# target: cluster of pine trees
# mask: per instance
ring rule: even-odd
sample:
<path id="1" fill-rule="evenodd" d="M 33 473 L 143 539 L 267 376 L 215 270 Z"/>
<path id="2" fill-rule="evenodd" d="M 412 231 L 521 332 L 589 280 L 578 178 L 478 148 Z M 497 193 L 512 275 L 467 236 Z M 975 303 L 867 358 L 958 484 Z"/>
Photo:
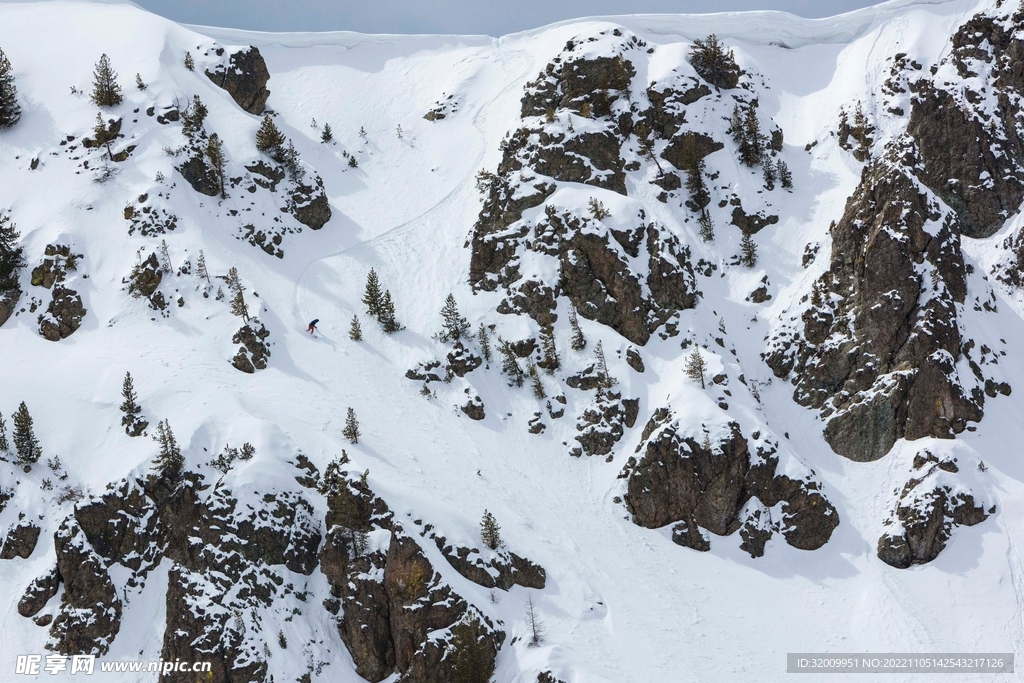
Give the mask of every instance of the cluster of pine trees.
<path id="1" fill-rule="evenodd" d="M 40 459 L 42 452 L 40 444 L 34 432 L 34 423 L 26 404 L 23 400 L 17 409 L 12 415 L 13 428 L 10 440 L 8 439 L 6 422 L 0 413 L 0 454 L 8 453 L 13 450 L 16 464 L 29 467 Z"/>
<path id="2" fill-rule="evenodd" d="M 372 267 L 368 274 L 362 302 L 366 307 L 368 314 L 377 319 L 385 333 L 390 334 L 402 330 L 403 326 L 398 322 L 395 316 L 395 306 L 389 289 L 383 291 L 378 276 Z"/>
<path id="3" fill-rule="evenodd" d="M 272 159 L 284 167 L 290 179 L 294 182 L 301 182 L 305 174 L 305 170 L 300 161 L 300 157 L 292 142 L 278 128 L 270 115 L 266 113 L 256 136 L 256 146 L 258 150 L 268 155 Z"/>

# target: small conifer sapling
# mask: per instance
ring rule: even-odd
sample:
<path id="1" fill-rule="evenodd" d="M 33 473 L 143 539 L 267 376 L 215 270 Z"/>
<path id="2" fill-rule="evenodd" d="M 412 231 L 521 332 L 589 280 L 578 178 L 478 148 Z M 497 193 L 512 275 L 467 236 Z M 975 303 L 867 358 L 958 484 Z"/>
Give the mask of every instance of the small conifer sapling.
<path id="1" fill-rule="evenodd" d="M 349 332 L 349 338 L 353 341 L 362 341 L 362 332 L 358 317 L 358 315 L 353 315 Z"/>
<path id="2" fill-rule="evenodd" d="M 360 429 L 354 409 L 350 407 L 347 411 L 345 423 L 342 434 L 349 441 L 354 444 L 357 444 L 360 436 Z"/>
<path id="3" fill-rule="evenodd" d="M 504 544 L 500 535 L 500 527 L 492 513 L 485 509 L 480 526 L 481 530 L 480 534 L 482 543 L 491 550 L 496 550 Z"/>
<path id="4" fill-rule="evenodd" d="M 707 370 L 707 366 L 699 349 L 695 347 L 687 359 L 685 370 L 688 377 L 693 380 L 700 382 L 702 389 L 705 389 L 705 375 Z"/>

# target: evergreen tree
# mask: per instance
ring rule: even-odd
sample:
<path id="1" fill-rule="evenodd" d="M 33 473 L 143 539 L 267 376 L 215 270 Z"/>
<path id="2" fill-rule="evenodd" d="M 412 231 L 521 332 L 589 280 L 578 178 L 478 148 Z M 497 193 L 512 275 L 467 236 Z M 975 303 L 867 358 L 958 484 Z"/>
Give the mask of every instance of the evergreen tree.
<path id="1" fill-rule="evenodd" d="M 760 131 L 760 125 L 755 106 L 748 106 L 743 120 L 742 137 L 739 150 L 741 163 L 751 167 L 757 165 L 762 158 L 764 150 L 764 137 Z"/>
<path id="2" fill-rule="evenodd" d="M 217 133 L 212 133 L 209 138 L 205 152 L 210 162 L 210 170 L 216 182 L 219 193 L 222 199 L 226 198 L 226 184 L 225 177 L 226 159 L 223 146 Z"/>
<path id="3" fill-rule="evenodd" d="M 186 51 L 183 62 L 186 69 L 190 71 L 195 71 L 195 65 L 194 60 L 190 52 Z"/>
<path id="4" fill-rule="evenodd" d="M 237 269 L 238 268 L 231 267 L 225 277 L 224 276 L 225 283 L 229 290 L 234 293 L 245 291 L 245 287 L 241 284 Z"/>
<path id="5" fill-rule="evenodd" d="M 585 348 L 587 343 L 579 323 L 577 312 L 574 306 L 570 305 L 570 310 L 569 319 L 572 335 L 570 343 L 571 348 L 575 351 L 579 351 Z"/>
<path id="6" fill-rule="evenodd" d="M 707 366 L 699 349 L 696 346 L 688 357 L 685 369 L 687 376 L 694 381 L 700 381 L 703 390 L 705 387 L 705 375 Z"/>
<path id="7" fill-rule="evenodd" d="M 292 141 L 288 140 L 286 145 L 281 148 L 280 155 L 276 160 L 283 164 L 290 180 L 297 183 L 302 181 L 305 174 L 305 170 L 302 165 L 300 160 L 300 156 Z"/>
<path id="8" fill-rule="evenodd" d="M 250 442 L 245 442 L 240 449 L 238 456 L 238 460 L 247 461 L 251 460 L 254 456 L 256 452 L 254 448 Z"/>
<path id="9" fill-rule="evenodd" d="M 482 356 L 488 364 L 491 362 L 492 354 L 487 327 L 481 322 L 478 329 L 477 337 L 480 347 Z"/>
<path id="10" fill-rule="evenodd" d="M 353 315 L 350 327 L 349 338 L 354 341 L 362 341 L 362 333 L 360 323 L 357 315 Z"/>
<path id="11" fill-rule="evenodd" d="M 160 255 L 160 264 L 163 272 L 169 274 L 173 272 L 173 268 L 170 260 L 168 246 L 165 240 L 162 239 L 159 249 Z"/>
<path id="12" fill-rule="evenodd" d="M 536 647 L 543 641 L 544 633 L 544 628 L 537 615 L 535 606 L 531 594 L 528 598 L 526 617 L 527 626 L 530 632 L 530 638 L 528 642 L 528 647 Z"/>
<path id="13" fill-rule="evenodd" d="M 0 452 L 6 452 L 11 448 L 8 440 L 5 421 L 2 414 L 0 414 Z"/>
<path id="14" fill-rule="evenodd" d="M 256 135 L 256 146 L 258 150 L 265 153 L 269 153 L 272 157 L 276 157 L 286 140 L 285 136 L 279 130 L 269 114 L 266 114 Z"/>
<path id="15" fill-rule="evenodd" d="M 160 451 L 154 462 L 154 469 L 161 478 L 171 481 L 177 480 L 180 476 L 184 466 L 184 459 L 168 421 L 166 419 L 158 423 L 157 434 L 154 438 L 160 445 Z"/>
<path id="16" fill-rule="evenodd" d="M 714 239 L 714 224 L 708 211 L 704 208 L 698 221 L 699 227 L 699 235 L 702 240 L 706 242 L 712 242 Z"/>
<path id="17" fill-rule="evenodd" d="M 0 293 L 19 289 L 19 271 L 25 264 L 23 256 L 23 248 L 18 245 L 20 234 L 11 220 L 9 215 L 0 214 Z"/>
<path id="18" fill-rule="evenodd" d="M 616 384 L 618 381 L 611 377 L 608 369 L 605 354 L 603 350 L 603 343 L 599 340 L 594 350 L 596 370 L 599 380 L 599 389 L 602 390 L 610 388 Z"/>
<path id="19" fill-rule="evenodd" d="M 148 87 L 146 83 L 142 80 L 141 76 L 138 72 L 136 75 L 136 86 L 139 91 L 145 91 Z"/>
<path id="20" fill-rule="evenodd" d="M 198 277 L 206 280 L 209 285 L 211 282 L 206 263 L 205 256 L 201 249 L 197 260 L 196 271 Z"/>
<path id="21" fill-rule="evenodd" d="M 656 164 L 660 178 L 664 173 L 657 156 L 655 152 L 654 141 L 650 136 L 638 137 L 638 150 L 641 156 L 647 160 Z"/>
<path id="22" fill-rule="evenodd" d="M 480 621 L 475 617 L 464 619 L 451 628 L 452 637 L 446 657 L 451 663 L 449 679 L 452 683 L 490 683 L 494 673 L 495 665 L 494 651 L 486 641 L 479 637 Z"/>
<path id="23" fill-rule="evenodd" d="M 777 173 L 781 187 L 785 189 L 792 189 L 793 186 L 792 175 L 785 161 L 779 159 L 777 166 Z"/>
<path id="24" fill-rule="evenodd" d="M 121 88 L 117 81 L 117 75 L 112 67 L 108 56 L 103 54 L 94 69 L 94 89 L 91 97 L 94 103 L 101 107 L 112 107 L 121 103 L 123 99 Z"/>
<path id="25" fill-rule="evenodd" d="M 25 402 L 21 402 L 16 412 L 12 415 L 13 429 L 12 441 L 17 455 L 17 464 L 27 465 L 37 462 L 42 454 L 39 442 L 34 433 L 32 416 L 31 418 Z"/>
<path id="26" fill-rule="evenodd" d="M 757 247 L 750 233 L 744 232 L 740 242 L 741 254 L 741 263 L 748 268 L 752 268 L 756 265 L 757 259 Z"/>
<path id="27" fill-rule="evenodd" d="M 240 290 L 235 293 L 235 294 L 230 303 L 230 312 L 234 315 L 242 318 L 246 324 L 250 319 L 248 307 L 244 297 L 244 293 Z"/>
<path id="28" fill-rule="evenodd" d="M 122 392 L 123 401 L 119 409 L 124 413 L 121 423 L 128 435 L 133 437 L 138 436 L 148 427 L 148 422 L 141 417 L 141 407 L 137 402 L 137 394 L 134 388 L 133 379 L 128 371 L 123 381 Z"/>
<path id="29" fill-rule="evenodd" d="M 399 139 L 403 139 L 404 133 L 404 132 L 401 125 L 399 123 L 396 128 L 396 132 L 397 136 Z"/>
<path id="30" fill-rule="evenodd" d="M 762 162 L 763 174 L 763 179 L 766 189 L 770 191 L 775 188 L 776 172 L 775 165 L 770 156 L 765 155 Z"/>
<path id="31" fill-rule="evenodd" d="M 368 315 L 380 319 L 382 295 L 379 279 L 375 271 L 372 267 L 367 276 L 364 294 L 362 301 L 367 308 Z"/>
<path id="32" fill-rule="evenodd" d="M 113 160 L 112 150 L 110 146 L 115 137 L 108 128 L 107 124 L 104 120 L 101 112 L 97 112 L 96 121 L 93 129 L 93 133 L 96 145 L 101 145 L 106 148 L 109 160 Z"/>
<path id="33" fill-rule="evenodd" d="M 500 528 L 494 516 L 489 511 L 485 510 L 480 526 L 480 530 L 481 540 L 485 546 L 492 550 L 496 550 L 503 545 L 500 535 Z"/>
<path id="34" fill-rule="evenodd" d="M 695 206 L 701 208 L 705 207 L 710 201 L 710 196 L 704 179 L 705 163 L 702 158 L 696 160 L 692 165 L 686 169 L 686 181 L 685 185 L 689 195 L 691 203 Z"/>
<path id="35" fill-rule="evenodd" d="M 738 145 L 742 144 L 744 137 L 744 131 L 743 112 L 739 105 L 735 104 L 730 119 L 730 123 L 727 131 L 730 135 L 734 143 Z"/>
<path id="36" fill-rule="evenodd" d="M 715 90 L 735 88 L 738 84 L 740 70 L 737 64 L 732 50 L 726 50 L 724 44 L 720 42 L 715 34 L 710 34 L 705 40 L 695 39 L 689 62 L 703 79 L 717 88 Z"/>
<path id="37" fill-rule="evenodd" d="M 440 313 L 442 320 L 442 332 L 440 336 L 441 341 L 446 342 L 451 341 L 453 342 L 458 341 L 464 336 L 468 336 L 470 326 L 466 318 L 461 315 L 458 309 L 457 303 L 453 295 L 450 292 Z"/>
<path id="38" fill-rule="evenodd" d="M 589 210 L 593 218 L 600 221 L 610 216 L 610 212 L 605 207 L 602 202 L 597 199 L 592 197 L 589 201 Z"/>
<path id="39" fill-rule="evenodd" d="M 358 423 L 354 409 L 350 407 L 347 411 L 345 423 L 342 434 L 349 441 L 354 444 L 358 443 L 360 432 Z"/>
<path id="40" fill-rule="evenodd" d="M 379 320 L 385 333 L 390 334 L 402 330 L 401 324 L 397 322 L 395 315 L 395 307 L 389 290 L 386 290 L 381 301 Z"/>
<path id="41" fill-rule="evenodd" d="M 183 135 L 192 143 L 197 144 L 201 139 L 205 137 L 204 122 L 208 114 L 208 109 L 202 102 L 198 94 L 195 94 L 192 102 L 181 115 Z"/>
<path id="42" fill-rule="evenodd" d="M 12 65 L 2 49 L 0 49 L 0 129 L 12 127 L 21 119 L 21 109 L 17 97 L 17 90 Z"/>
<path id="43" fill-rule="evenodd" d="M 543 360 L 539 363 L 549 374 L 553 373 L 560 368 L 560 358 L 557 350 L 553 326 L 550 324 L 541 326 L 539 335 L 541 350 L 543 354 Z"/>
<path id="44" fill-rule="evenodd" d="M 509 342 L 502 340 L 499 336 L 499 351 L 502 357 L 502 371 L 510 377 L 510 386 L 514 385 L 518 387 L 522 387 L 524 382 L 524 374 L 514 350 Z"/>
<path id="45" fill-rule="evenodd" d="M 535 396 L 539 400 L 544 399 L 546 396 L 542 381 L 535 365 L 531 363 L 528 369 L 528 375 L 531 381 L 531 387 Z"/>
<path id="46" fill-rule="evenodd" d="M 329 123 L 325 123 L 321 135 L 321 142 L 326 143 L 333 141 L 333 133 Z"/>

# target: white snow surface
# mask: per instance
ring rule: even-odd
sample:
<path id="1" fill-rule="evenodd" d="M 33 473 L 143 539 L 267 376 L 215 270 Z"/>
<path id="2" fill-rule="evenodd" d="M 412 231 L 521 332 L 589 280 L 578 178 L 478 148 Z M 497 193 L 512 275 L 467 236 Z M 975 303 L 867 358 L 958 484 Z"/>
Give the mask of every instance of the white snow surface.
<path id="1" fill-rule="evenodd" d="M 0 328 L 0 409 L 8 416 L 23 399 L 31 409 L 46 457 L 59 455 L 72 483 L 99 494 L 109 482 L 149 470 L 156 449 L 151 439 L 126 437 L 119 424 L 120 381 L 131 370 L 146 417 L 171 423 L 190 466 L 215 475 L 204 463 L 227 443 L 252 442 L 258 455 L 226 476 L 234 489 L 296 488 L 288 461 L 300 450 L 322 469 L 344 449 L 400 519 L 423 518 L 453 541 L 479 547 L 478 524 L 485 507 L 497 516 L 507 548 L 544 566 L 549 580 L 543 592 L 516 587 L 492 605 L 485 590 L 460 578 L 430 546 L 427 554 L 456 589 L 502 623 L 509 636 L 499 656 L 495 681 L 527 683 L 546 668 L 567 682 L 785 681 L 786 652 L 1011 652 L 1024 656 L 1024 569 L 1017 548 L 1024 545 L 1024 463 L 1021 459 L 1024 305 L 999 290 L 999 313 L 976 318 L 1007 353 L 998 363 L 1015 394 L 986 402 L 984 420 L 953 442 L 902 443 L 875 463 L 853 463 L 831 452 L 815 412 L 800 407 L 759 357 L 771 323 L 827 266 L 828 230 L 859 180 L 861 166 L 830 137 L 839 107 L 873 100 L 897 51 L 928 65 L 945 55 L 955 28 L 986 2 L 896 2 L 816 21 L 778 13 L 625 17 L 567 22 L 502 38 L 258 33 L 177 25 L 132 6 L 65 1 L 0 5 L 0 45 L 13 63 L 24 113 L 22 123 L 0 134 L 0 209 L 11 210 L 27 252 L 23 304 L 40 291 L 26 282 L 47 243 L 69 244 L 84 257 L 72 281 L 89 311 L 80 330 L 57 344 L 39 337 L 34 314 L 22 313 Z M 599 194 L 615 215 L 644 209 L 720 270 L 698 281 L 705 298 L 682 315 L 680 330 L 710 339 L 727 328 L 726 347 L 708 346 L 710 373 L 726 372 L 733 392 L 727 417 L 684 373 L 679 340 L 653 337 L 643 351 L 648 371 L 637 375 L 623 361 L 628 342 L 610 329 L 582 319 L 591 346 L 601 339 L 623 393 L 640 398 L 640 419 L 617 446 L 614 461 L 568 457 L 576 398 L 570 393 L 567 416 L 535 437 L 526 423 L 539 407 L 527 388 L 510 390 L 494 366 L 471 377 L 488 410 L 482 423 L 460 414 L 464 383 L 454 382 L 426 400 L 404 371 L 445 351 L 435 338 L 444 297 L 452 291 L 472 325 L 492 322 L 507 339 L 527 334 L 526 320 L 495 313 L 500 294 L 473 294 L 467 283 L 467 237 L 480 209 L 474 174 L 497 166 L 501 137 L 517 127 L 522 89 L 571 38 L 619 26 L 634 32 L 654 47 L 648 81 L 691 67 L 684 60 L 692 40 L 716 31 L 769 86 L 761 110 L 783 128 L 796 192 L 773 200 L 781 221 L 757 234 L 761 257 L 755 271 L 729 267 L 740 237 L 721 216 L 715 243 L 701 244 L 685 209 L 658 203 L 640 171 L 629 176 L 630 198 L 581 186 L 560 189 L 562 206 Z M 739 536 L 712 537 L 712 551 L 700 553 L 672 544 L 669 531 L 639 528 L 613 499 L 624 491 L 618 475 L 652 410 L 668 404 L 684 426 L 738 421 L 746 437 L 758 429 L 780 440 L 781 471 L 816 472 L 842 520 L 829 542 L 816 552 L 794 549 L 775 537 L 759 560 L 739 550 Z M 144 114 L 200 93 L 235 165 L 257 156 L 253 140 L 260 118 L 246 113 L 201 73 L 184 70 L 180 56 L 213 40 L 228 48 L 256 44 L 271 70 L 269 106 L 308 164 L 322 176 L 335 215 L 323 229 L 286 236 L 280 260 L 236 238 L 237 221 L 216 212 L 217 201 L 192 192 L 162 149 L 180 144 L 180 126 L 161 126 Z M 925 445 L 973 471 L 983 459 L 973 490 L 999 511 L 979 526 L 957 529 L 947 547 L 932 563 L 898 571 L 878 561 L 874 548 L 914 453 Z M 164 238 L 175 266 L 203 251 L 212 275 L 237 267 L 274 345 L 268 369 L 249 376 L 229 365 L 237 323 L 224 304 L 198 295 L 195 277 L 170 278 L 186 301 L 163 318 L 122 286 L 140 248 L 153 251 Z M 42 653 L 47 632 L 16 613 L 24 587 L 49 566 L 53 532 L 72 507 L 37 485 L 50 471 L 41 463 L 24 475 L 0 522 L 2 532 L 23 512 L 44 529 L 32 558 L 0 561 L 0 680 L 12 680 L 16 654 Z M 101 53 L 109 54 L 127 97 L 110 115 L 122 117 L 136 150 L 112 180 L 99 185 L 57 145 L 66 135 L 90 135 L 97 109 L 69 86 L 89 91 L 93 65 Z M 278 681 L 293 680 L 314 660 L 329 663 L 313 681 L 360 681 L 321 601 L 328 588 L 318 569 L 307 581 L 314 596 L 294 621 L 269 613 L 264 630 L 313 647 L 275 651 L 269 669 Z M 107 659 L 158 658 L 162 634 L 164 566 L 126 603 L 124 623 Z M 161 237 L 128 236 L 122 209 L 139 194 L 159 192 L 158 171 L 173 190 L 179 228 Z M 404 331 L 387 337 L 363 314 L 362 287 L 371 266 L 394 296 Z M 541 648 L 525 647 L 524 604 L 531 594 L 548 633 Z M 964 246 L 976 264 L 991 261 L 1005 232 Z M 567 365 L 580 369 L 590 357 L 569 351 L 567 316 L 560 315 L 556 333 Z M 364 436 L 353 446 L 340 435 L 347 407 L 356 409 Z M 451 93 L 459 111 L 439 122 L 422 115 Z M 762 307 L 744 300 L 768 274 L 774 299 Z M 820 256 L 807 271 L 799 263 L 807 242 L 821 242 Z M 313 119 L 332 124 L 337 145 L 321 145 Z M 360 313 L 365 341 L 349 341 L 348 324 Z M 760 387 L 760 404 L 740 390 L 740 374 Z M 883 139 L 889 132 L 882 112 L 869 110 Z M 709 157 L 709 166 L 734 164 L 725 150 Z M 910 674 L 877 676 L 881 682 L 925 680 Z M 304 331 L 313 317 L 321 320 L 315 338 Z M 357 155 L 359 168 L 349 168 L 342 150 Z M 109 674 L 103 681 L 152 680 Z M 136 71 L 150 87 L 134 88 Z"/>

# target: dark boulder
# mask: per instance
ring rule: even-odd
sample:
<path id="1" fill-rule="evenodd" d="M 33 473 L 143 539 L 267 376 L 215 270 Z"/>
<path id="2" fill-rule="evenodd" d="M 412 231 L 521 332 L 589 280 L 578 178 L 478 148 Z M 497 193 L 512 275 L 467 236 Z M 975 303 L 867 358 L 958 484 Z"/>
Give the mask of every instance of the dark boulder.
<path id="1" fill-rule="evenodd" d="M 258 48 L 252 46 L 231 55 L 227 64 L 220 64 L 205 72 L 208 78 L 215 84 L 228 92 L 240 107 L 251 114 L 259 115 L 264 113 L 270 92 L 266 87 L 270 77 L 266 64 Z"/>

